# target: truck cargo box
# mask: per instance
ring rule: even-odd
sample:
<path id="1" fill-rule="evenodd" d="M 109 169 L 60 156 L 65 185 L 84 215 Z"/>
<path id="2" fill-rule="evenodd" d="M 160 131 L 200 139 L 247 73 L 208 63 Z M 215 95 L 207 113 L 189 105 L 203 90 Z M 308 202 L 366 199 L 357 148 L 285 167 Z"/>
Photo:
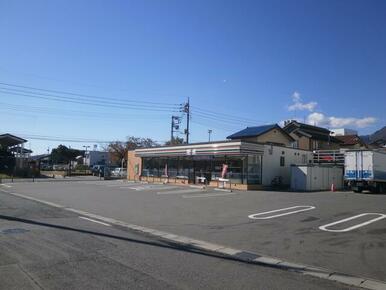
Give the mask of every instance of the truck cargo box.
<path id="1" fill-rule="evenodd" d="M 368 189 L 373 192 L 385 191 L 386 187 L 386 152 L 367 150 L 349 150 L 345 152 L 345 171 L 344 176 L 345 180 L 349 182 L 349 184 L 355 192 L 360 192 L 364 189 Z"/>
<path id="2" fill-rule="evenodd" d="M 386 181 L 386 153 L 376 151 L 364 150 L 351 150 L 345 152 L 345 180 L 371 180 Z"/>

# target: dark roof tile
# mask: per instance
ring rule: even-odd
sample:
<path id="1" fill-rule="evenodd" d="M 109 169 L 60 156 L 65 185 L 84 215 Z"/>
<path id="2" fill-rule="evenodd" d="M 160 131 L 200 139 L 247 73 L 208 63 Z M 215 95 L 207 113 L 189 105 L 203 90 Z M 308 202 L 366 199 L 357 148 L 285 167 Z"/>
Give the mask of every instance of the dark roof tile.
<path id="1" fill-rule="evenodd" d="M 276 124 L 269 124 L 271 125 L 256 126 L 252 127 L 248 127 L 231 135 L 226 138 L 230 139 L 236 139 L 250 137 L 255 137 L 265 133 L 275 128 L 282 129 Z"/>

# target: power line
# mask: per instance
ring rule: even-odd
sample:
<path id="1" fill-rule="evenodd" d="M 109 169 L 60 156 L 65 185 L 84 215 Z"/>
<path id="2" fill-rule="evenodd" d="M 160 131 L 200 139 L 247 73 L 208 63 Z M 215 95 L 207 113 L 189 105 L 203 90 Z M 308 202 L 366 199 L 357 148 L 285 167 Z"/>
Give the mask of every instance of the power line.
<path id="1" fill-rule="evenodd" d="M 247 122 L 235 121 L 231 120 L 223 119 L 216 117 L 206 115 L 196 112 L 192 115 L 204 119 L 205 119 L 211 122 L 213 121 L 223 123 L 221 124 L 228 125 L 241 127 L 245 127 L 251 124 L 245 123 Z"/>
<path id="2" fill-rule="evenodd" d="M 214 126 L 212 122 L 210 125 L 211 128 L 213 128 L 226 132 L 233 132 L 236 131 L 228 128 L 227 128 L 215 125 Z M 195 124 L 199 125 L 203 127 L 207 128 L 210 126 L 206 123 L 203 123 L 199 121 L 194 120 L 190 121 Z"/>
<path id="3" fill-rule="evenodd" d="M 2 82 L 0 82 L 1 85 L 5 85 L 7 86 L 20 88 L 29 89 L 46 92 L 62 94 L 75 96 L 87 98 L 96 99 L 106 100 L 106 99 L 115 101 L 126 102 L 140 103 L 158 105 L 178 106 L 181 104 L 163 103 L 159 102 L 155 102 L 132 100 L 119 99 L 115 98 L 110 98 L 97 96 L 82 94 L 71 92 L 61 91 L 42 88 L 32 87 L 23 85 L 13 84 Z"/>
<path id="4" fill-rule="evenodd" d="M 2 93 L 19 96 L 42 99 L 47 100 L 54 101 L 58 101 L 62 102 L 80 104 L 85 105 L 89 105 L 101 107 L 107 107 L 118 108 L 125 109 L 123 108 L 129 109 L 146 111 L 173 112 L 178 112 L 178 110 L 176 109 L 170 109 L 154 108 L 150 107 L 148 108 L 127 105 L 116 105 L 107 103 L 99 102 L 98 103 L 87 101 L 79 101 L 75 100 L 65 99 L 54 97 L 49 97 L 39 96 L 27 94 L 15 93 L 6 91 L 2 91 L 0 87 L 0 92 Z"/>
<path id="5" fill-rule="evenodd" d="M 220 116 L 220 117 L 232 120 L 237 120 L 241 121 L 255 124 L 258 123 L 265 123 L 266 121 L 261 120 L 257 120 L 249 118 L 246 118 L 238 116 L 222 113 L 217 111 L 213 111 L 205 109 L 200 108 L 195 106 L 192 106 L 193 110 L 202 114 L 214 116 Z"/>
<path id="6" fill-rule="evenodd" d="M 8 93 L 12 92 L 29 94 L 30 95 L 45 96 L 50 97 L 55 99 L 74 100 L 78 101 L 79 100 L 89 102 L 93 101 L 86 98 L 78 97 L 77 98 L 65 96 L 55 95 L 37 92 L 10 88 L 0 87 L 0 89 L 4 90 Z M 171 108 L 176 109 L 180 107 L 176 105 L 171 106 L 169 105 L 153 105 L 145 104 L 147 105 L 139 104 L 131 104 L 124 101 L 107 101 L 103 99 L 97 102 L 102 103 L 117 105 L 123 105 L 140 107 L 151 108 L 157 107 L 158 108 Z"/>
<path id="7" fill-rule="evenodd" d="M 37 113 L 42 116 L 43 114 L 56 116 L 59 115 L 70 117 L 76 117 L 76 116 L 84 118 L 96 118 L 100 119 L 102 115 L 104 119 L 109 118 L 114 119 L 125 120 L 129 120 L 141 118 L 146 119 L 164 119 L 168 116 L 168 112 L 161 112 L 157 114 L 163 114 L 163 116 L 158 115 L 158 116 L 151 115 L 151 116 L 142 115 L 126 114 L 112 113 L 114 114 L 98 111 L 91 111 L 67 110 L 59 110 L 55 108 L 41 107 L 35 106 L 21 105 L 17 105 L 5 103 L 0 103 L 0 110 L 9 110 L 26 113 Z"/>
<path id="8" fill-rule="evenodd" d="M 25 138 L 33 140 L 54 141 L 63 142 L 86 143 L 93 143 L 106 144 L 118 141 L 119 140 L 101 140 L 84 138 L 72 137 L 49 136 L 43 135 L 28 134 L 20 133 L 15 133 L 18 135 L 24 138 Z M 162 143 L 167 142 L 163 140 L 152 140 L 156 142 Z M 126 141 L 121 141 L 124 142 Z"/>

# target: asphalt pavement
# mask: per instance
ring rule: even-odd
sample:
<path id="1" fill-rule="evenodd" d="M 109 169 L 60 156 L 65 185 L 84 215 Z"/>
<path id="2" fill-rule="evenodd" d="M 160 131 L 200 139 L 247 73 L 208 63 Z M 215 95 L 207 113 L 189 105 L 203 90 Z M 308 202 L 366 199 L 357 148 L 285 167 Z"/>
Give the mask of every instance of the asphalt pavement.
<path id="1" fill-rule="evenodd" d="M 342 272 L 386 281 L 386 271 L 384 267 L 386 235 L 386 221 L 381 215 L 386 213 L 386 196 L 335 192 L 302 193 L 257 191 L 243 192 L 228 192 L 170 185 L 155 185 L 123 182 L 119 181 L 90 181 L 76 182 L 15 183 L 1 186 L 2 190 L 18 193 L 73 208 L 151 228 L 236 248 L 281 258 L 294 262 L 323 267 Z M 165 288 L 171 285 L 177 288 L 278 289 L 291 289 L 291 284 L 286 279 L 290 279 L 296 289 L 316 289 L 319 285 L 323 288 L 342 289 L 343 286 L 318 279 L 308 282 L 310 278 L 298 274 L 211 257 L 169 249 L 134 244 L 143 250 L 132 250 L 133 244 L 109 238 L 83 234 L 81 239 L 97 239 L 109 243 L 120 244 L 125 255 L 119 257 L 124 260 L 140 254 L 147 255 L 154 251 L 162 280 L 171 284 L 160 287 Z M 112 227 L 108 227 L 73 216 L 60 218 L 57 220 L 80 228 L 96 227 L 103 232 L 108 231 L 119 231 L 118 235 L 134 235 L 136 239 L 143 239 L 144 236 Z M 29 219 L 30 204 L 39 207 L 36 203 L 9 196 L 3 193 L 0 200 L 13 199 L 25 204 L 22 218 Z M 192 284 L 183 276 L 193 274 L 200 281 L 203 276 L 204 284 Z M 176 278 L 167 275 L 159 269 L 165 269 L 178 273 Z M 59 208 L 48 209 L 54 216 L 62 214 Z M 328 226 L 324 230 L 319 227 L 343 220 L 340 224 Z M 66 235 L 80 235 L 76 232 L 66 231 Z M 150 278 L 147 288 L 154 288 Z M 121 288 L 125 283 L 112 287 Z M 174 283 L 185 280 L 186 284 Z M 45 228 L 51 232 L 58 229 Z M 29 232 L 18 236 L 29 236 Z M 144 257 L 133 257 L 141 261 Z M 85 245 L 89 242 L 85 240 L 81 245 Z M 216 280 L 225 281 L 222 285 Z M 343 221 L 351 217 L 356 217 L 350 220 Z"/>

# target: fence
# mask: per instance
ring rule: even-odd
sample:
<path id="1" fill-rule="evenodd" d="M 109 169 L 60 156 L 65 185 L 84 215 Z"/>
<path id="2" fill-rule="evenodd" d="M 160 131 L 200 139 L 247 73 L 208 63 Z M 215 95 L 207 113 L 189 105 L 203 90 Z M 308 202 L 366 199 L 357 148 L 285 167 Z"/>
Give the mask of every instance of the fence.
<path id="1" fill-rule="evenodd" d="M 344 150 L 318 150 L 313 152 L 313 163 L 318 164 L 327 164 L 344 165 Z"/>

